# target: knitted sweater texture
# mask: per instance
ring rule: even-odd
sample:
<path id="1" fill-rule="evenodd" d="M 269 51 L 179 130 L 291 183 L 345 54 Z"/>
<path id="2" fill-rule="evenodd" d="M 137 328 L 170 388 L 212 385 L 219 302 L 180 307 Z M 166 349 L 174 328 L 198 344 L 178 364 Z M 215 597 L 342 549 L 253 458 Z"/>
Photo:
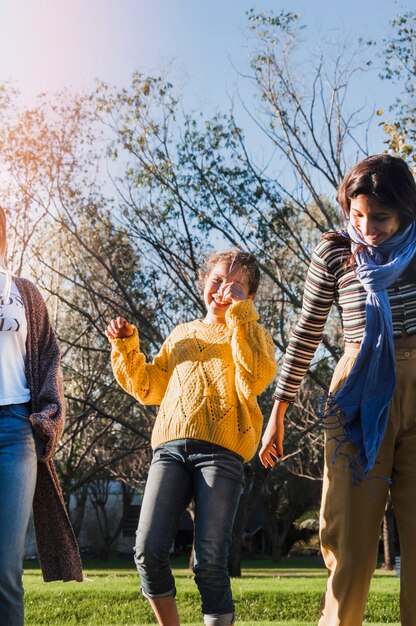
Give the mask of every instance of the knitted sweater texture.
<path id="1" fill-rule="evenodd" d="M 38 458 L 37 480 L 33 505 L 33 510 L 38 552 L 43 575 L 45 581 L 62 580 L 82 580 L 82 567 L 77 543 L 69 520 L 61 490 L 52 459 L 64 426 L 64 399 L 60 369 L 60 353 L 56 338 L 51 326 L 46 305 L 37 287 L 23 278 L 13 277 L 23 299 L 27 324 L 26 357 L 26 376 L 31 395 L 31 411 L 30 420 L 33 428 Z"/>
<path id="2" fill-rule="evenodd" d="M 186 438 L 203 440 L 222 446 L 238 454 L 247 462 L 255 453 L 260 437 L 263 418 L 256 398 L 274 378 L 276 370 L 273 341 L 269 333 L 257 322 L 258 314 L 251 300 L 245 300 L 231 305 L 226 314 L 226 324 L 207 323 L 197 320 L 177 326 L 166 340 L 157 356 L 149 364 L 140 349 L 137 328 L 129 338 L 112 340 L 112 364 L 115 377 L 121 386 L 143 404 L 160 406 L 152 434 L 152 449 L 170 440 Z"/>

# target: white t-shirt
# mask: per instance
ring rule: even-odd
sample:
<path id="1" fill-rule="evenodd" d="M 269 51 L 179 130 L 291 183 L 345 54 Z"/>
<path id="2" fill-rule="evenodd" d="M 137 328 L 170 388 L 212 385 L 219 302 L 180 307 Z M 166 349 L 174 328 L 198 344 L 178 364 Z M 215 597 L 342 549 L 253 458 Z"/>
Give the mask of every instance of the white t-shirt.
<path id="1" fill-rule="evenodd" d="M 26 357 L 27 324 L 23 300 L 14 281 L 12 281 L 10 296 L 7 300 L 2 296 L 6 280 L 5 275 L 0 271 L 0 405 L 24 403 L 30 401 L 30 392 L 28 388 L 25 369 Z"/>

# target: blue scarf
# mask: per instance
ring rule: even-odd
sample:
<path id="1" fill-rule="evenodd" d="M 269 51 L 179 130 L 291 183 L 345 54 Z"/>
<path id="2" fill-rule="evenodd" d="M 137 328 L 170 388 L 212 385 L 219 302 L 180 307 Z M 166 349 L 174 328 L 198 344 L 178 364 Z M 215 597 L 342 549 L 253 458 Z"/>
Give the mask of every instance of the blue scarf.
<path id="1" fill-rule="evenodd" d="M 366 321 L 362 343 L 356 360 L 345 384 L 330 400 L 331 412 L 335 406 L 341 409 L 345 436 L 340 444 L 351 441 L 355 444 L 357 455 L 349 461 L 355 478 L 369 473 L 373 467 L 388 424 L 390 404 L 396 386 L 395 358 L 391 309 L 386 289 L 396 282 L 416 253 L 416 222 L 412 222 L 404 231 L 398 232 L 379 246 L 369 246 L 359 235 L 349 221 L 347 231 L 352 243 L 352 251 L 357 250 L 357 245 L 362 244 L 366 248 L 359 249 L 356 255 L 357 266 L 355 274 L 367 293 L 366 304 Z"/>

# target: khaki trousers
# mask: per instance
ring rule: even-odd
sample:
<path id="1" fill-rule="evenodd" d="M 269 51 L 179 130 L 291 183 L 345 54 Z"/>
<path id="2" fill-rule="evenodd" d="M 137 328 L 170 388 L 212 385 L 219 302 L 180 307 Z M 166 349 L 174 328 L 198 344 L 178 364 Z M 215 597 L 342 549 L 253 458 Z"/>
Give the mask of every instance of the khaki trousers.
<path id="1" fill-rule="evenodd" d="M 336 442 L 330 439 L 333 432 L 326 433 L 325 465 L 320 520 L 321 549 L 329 575 L 326 591 L 322 599 L 320 626 L 358 626 L 362 625 L 371 578 L 376 566 L 380 531 L 388 492 L 390 488 L 399 534 L 401 552 L 400 609 L 402 626 L 416 626 L 416 350 L 396 350 L 397 385 L 392 402 L 389 421 L 375 467 L 370 475 L 373 479 L 364 481 L 359 485 L 352 484 L 351 473 L 340 455 L 334 464 L 333 459 Z M 344 383 L 358 353 L 358 349 L 350 347 L 336 366 L 331 386 L 332 391 L 339 389 Z M 391 487 L 381 477 L 391 477 Z"/>

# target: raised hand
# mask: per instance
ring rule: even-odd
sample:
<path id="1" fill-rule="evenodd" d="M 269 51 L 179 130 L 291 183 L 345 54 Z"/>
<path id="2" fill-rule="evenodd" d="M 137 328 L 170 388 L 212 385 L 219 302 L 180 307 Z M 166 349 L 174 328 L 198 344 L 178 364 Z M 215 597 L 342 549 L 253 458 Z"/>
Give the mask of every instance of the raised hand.
<path id="1" fill-rule="evenodd" d="M 134 331 L 133 327 L 128 321 L 123 318 L 119 316 L 111 321 L 108 325 L 105 330 L 105 334 L 108 339 L 122 339 L 128 337 L 132 335 Z"/>
<path id="2" fill-rule="evenodd" d="M 242 285 L 236 282 L 230 282 L 232 283 L 227 283 L 220 288 L 218 292 L 220 295 L 223 302 L 227 302 L 234 303 L 246 299 L 246 292 Z"/>

